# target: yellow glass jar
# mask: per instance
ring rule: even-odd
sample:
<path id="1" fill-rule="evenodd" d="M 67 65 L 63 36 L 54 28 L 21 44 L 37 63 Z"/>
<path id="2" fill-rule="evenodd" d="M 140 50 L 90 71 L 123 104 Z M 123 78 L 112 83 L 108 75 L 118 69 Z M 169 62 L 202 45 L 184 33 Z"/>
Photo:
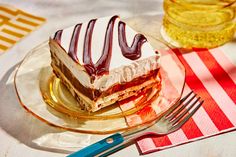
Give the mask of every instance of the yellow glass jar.
<path id="1" fill-rule="evenodd" d="M 164 31 L 167 36 L 172 40 L 182 47 L 187 48 L 197 47 L 198 48 L 211 48 L 219 46 L 229 41 L 233 38 L 235 30 L 235 25 L 234 21 L 235 15 L 235 6 L 236 0 L 164 0 L 164 10 L 165 12 L 163 20 Z"/>

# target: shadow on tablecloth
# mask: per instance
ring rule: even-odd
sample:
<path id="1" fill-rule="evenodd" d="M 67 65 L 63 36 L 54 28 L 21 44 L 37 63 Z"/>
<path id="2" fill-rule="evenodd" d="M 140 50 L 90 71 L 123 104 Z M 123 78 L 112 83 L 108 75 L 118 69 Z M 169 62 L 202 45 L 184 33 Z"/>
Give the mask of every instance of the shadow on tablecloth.
<path id="1" fill-rule="evenodd" d="M 40 146 L 35 143 L 34 140 L 39 138 L 47 134 L 54 133 L 59 133 L 64 131 L 62 130 L 51 127 L 46 124 L 43 123 L 39 120 L 34 117 L 29 113 L 25 110 L 23 108 L 20 104 L 18 100 L 14 86 L 14 79 L 15 69 L 18 65 L 17 63 L 16 65 L 9 69 L 7 72 L 0 81 L 1 96 L 0 99 L 0 127 L 8 134 L 20 142 L 32 148 L 41 150 L 54 152 L 61 153 L 69 153 L 68 151 L 60 149 L 49 148 Z"/>

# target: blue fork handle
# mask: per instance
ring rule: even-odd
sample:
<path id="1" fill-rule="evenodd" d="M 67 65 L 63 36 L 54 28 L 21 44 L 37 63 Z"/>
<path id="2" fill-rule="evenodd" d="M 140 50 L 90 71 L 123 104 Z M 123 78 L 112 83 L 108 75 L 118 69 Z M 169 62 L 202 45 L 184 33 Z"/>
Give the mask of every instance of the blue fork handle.
<path id="1" fill-rule="evenodd" d="M 93 144 L 80 150 L 69 155 L 66 157 L 92 157 L 100 153 L 101 153 L 106 150 L 124 142 L 124 138 L 123 137 L 119 132 L 108 137 Z"/>
<path id="2" fill-rule="evenodd" d="M 128 146 L 129 146 L 127 142 L 126 144 L 126 141 L 113 147 L 108 149 L 105 151 L 104 151 L 101 153 L 95 156 L 98 157 L 106 157 L 112 154 L 125 148 Z"/>

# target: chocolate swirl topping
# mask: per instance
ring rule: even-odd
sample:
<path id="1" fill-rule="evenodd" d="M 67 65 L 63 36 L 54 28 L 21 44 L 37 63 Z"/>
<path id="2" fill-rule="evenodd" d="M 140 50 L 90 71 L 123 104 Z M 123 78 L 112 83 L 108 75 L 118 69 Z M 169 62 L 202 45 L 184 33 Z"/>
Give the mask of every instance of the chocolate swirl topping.
<path id="1" fill-rule="evenodd" d="M 88 25 L 85 37 L 84 48 L 83 54 L 83 58 L 84 66 L 87 71 L 90 75 L 101 75 L 107 73 L 109 70 L 110 61 L 111 61 L 113 36 L 113 30 L 115 21 L 118 16 L 113 16 L 110 20 L 107 27 L 106 31 L 104 44 L 103 47 L 103 51 L 101 56 L 95 65 L 92 61 L 91 54 L 91 42 L 93 29 L 95 24 L 96 20 L 91 20 Z"/>
<path id="2" fill-rule="evenodd" d="M 77 57 L 77 48 L 79 37 L 80 32 L 82 25 L 83 24 L 77 24 L 74 28 L 74 29 L 70 43 L 68 54 L 74 61 L 79 62 L 79 61 Z"/>
<path id="3" fill-rule="evenodd" d="M 93 30 L 97 19 L 93 19 L 89 21 L 86 31 L 85 36 L 83 48 L 83 60 L 84 66 L 87 72 L 90 76 L 99 76 L 108 73 L 112 55 L 113 33 L 113 32 L 115 21 L 118 17 L 119 16 L 113 16 L 109 21 L 106 31 L 102 54 L 98 61 L 94 64 L 91 57 L 92 53 L 91 51 L 92 39 Z M 130 47 L 128 46 L 126 38 L 125 27 L 125 23 L 121 21 L 119 21 L 118 28 L 118 40 L 123 56 L 131 60 L 136 60 L 141 57 L 141 49 L 142 45 L 148 40 L 141 34 L 136 34 Z M 80 30 L 82 26 L 82 24 L 77 24 L 74 29 L 69 48 L 68 53 L 68 54 L 74 61 L 79 62 L 78 58 L 77 57 L 77 47 L 79 38 Z M 60 30 L 55 33 L 54 40 L 56 40 L 60 45 L 62 30 Z"/>
<path id="4" fill-rule="evenodd" d="M 118 27 L 118 37 L 119 45 L 121 49 L 123 56 L 129 59 L 134 60 L 135 60 L 141 57 L 141 48 L 142 44 L 146 42 L 148 40 L 143 36 L 145 35 L 140 34 L 136 34 L 132 43 L 131 47 L 128 46 L 127 43 L 125 32 L 125 23 L 120 21 Z"/>
<path id="5" fill-rule="evenodd" d="M 53 39 L 57 41 L 57 43 L 59 43 L 60 45 L 61 41 L 62 30 L 58 30 L 55 34 Z"/>

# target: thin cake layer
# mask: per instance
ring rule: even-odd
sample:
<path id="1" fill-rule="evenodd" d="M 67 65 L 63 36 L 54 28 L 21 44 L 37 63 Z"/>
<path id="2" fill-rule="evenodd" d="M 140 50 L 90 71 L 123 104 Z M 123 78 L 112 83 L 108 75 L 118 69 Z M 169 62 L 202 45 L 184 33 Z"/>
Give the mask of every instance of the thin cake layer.
<path id="1" fill-rule="evenodd" d="M 52 64 L 53 70 L 56 75 L 63 83 L 77 100 L 78 100 L 81 108 L 90 111 L 94 112 L 100 109 L 115 103 L 115 102 L 123 100 L 132 96 L 137 96 L 140 92 L 144 93 L 149 89 L 154 87 L 155 88 L 159 91 L 161 86 L 160 81 L 160 77 L 159 73 L 156 74 L 146 80 L 142 83 L 125 88 L 122 90 L 117 90 L 117 87 L 113 88 L 111 88 L 111 94 L 101 97 L 100 96 L 97 100 L 93 100 L 88 97 L 76 89 L 79 89 L 74 86 L 75 85 L 76 85 L 70 77 L 66 77 L 64 76 L 68 73 L 67 72 L 63 72 L 66 68 L 62 65 L 58 66 L 56 59 L 55 58 L 52 60 Z M 132 83 L 132 82 L 133 81 L 129 82 Z"/>

